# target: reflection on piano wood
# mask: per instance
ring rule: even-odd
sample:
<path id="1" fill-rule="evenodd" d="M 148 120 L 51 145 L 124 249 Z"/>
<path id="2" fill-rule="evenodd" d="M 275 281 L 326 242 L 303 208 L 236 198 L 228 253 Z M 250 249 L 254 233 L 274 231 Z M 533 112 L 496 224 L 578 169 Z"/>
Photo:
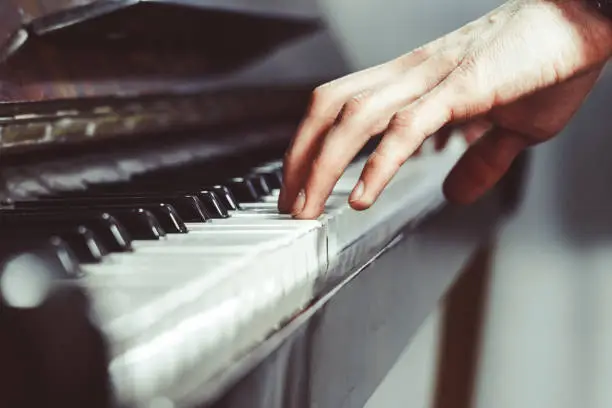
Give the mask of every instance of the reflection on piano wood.
<path id="1" fill-rule="evenodd" d="M 273 48 L 302 36 L 322 39 L 312 16 L 221 9 L 188 1 L 138 2 L 85 2 L 86 8 L 64 9 L 70 2 L 12 0 L 28 11 L 16 26 L 13 13 L 11 36 L 0 36 L 4 50 L 12 51 L 0 68 L 0 188 L 0 324 L 3 360 L 12 362 L 0 380 L 0 405 L 14 407 L 54 406 L 71 407 L 192 407 L 240 396 L 244 402 L 228 404 L 233 407 L 288 408 L 285 393 L 293 393 L 291 407 L 305 407 L 324 399 L 317 389 L 328 379 L 307 377 L 311 367 L 320 366 L 323 353 L 296 369 L 305 380 L 289 387 L 287 378 L 258 393 L 280 395 L 276 400 L 250 398 L 238 381 L 254 374 L 265 384 L 269 374 L 260 374 L 262 365 L 271 364 L 276 372 L 292 364 L 271 357 L 285 343 L 302 335 L 294 327 L 307 327 L 327 302 L 333 304 L 348 281 L 359 282 L 364 267 L 377 269 L 405 239 L 405 231 L 442 207 L 441 181 L 465 146 L 454 142 L 443 152 L 423 155 L 408 162 L 372 209 L 358 214 L 346 204 L 370 146 L 354 162 L 337 185 L 322 217 L 315 221 L 299 221 L 277 213 L 276 198 L 283 181 L 280 160 L 318 78 L 276 81 L 270 77 L 257 84 L 238 80 L 252 61 L 267 60 Z M 442 295 L 446 285 L 433 285 L 422 308 L 430 309 Z M 22 26 L 28 37 L 24 44 L 9 41 L 18 37 Z M 315 343 L 323 349 L 337 340 L 330 338 Z M 296 66 L 314 58 L 306 52 Z M 338 66 L 329 66 L 329 77 L 337 74 Z M 468 258 L 471 249 L 464 249 L 458 259 Z M 237 40 L 230 44 L 219 37 Z M 408 337 L 394 343 L 406 344 Z"/>

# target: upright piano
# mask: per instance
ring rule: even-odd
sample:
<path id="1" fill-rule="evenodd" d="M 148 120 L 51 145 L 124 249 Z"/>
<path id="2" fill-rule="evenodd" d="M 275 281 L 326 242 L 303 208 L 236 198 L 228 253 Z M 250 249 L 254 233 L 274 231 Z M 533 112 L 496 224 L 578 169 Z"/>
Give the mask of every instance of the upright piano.
<path id="1" fill-rule="evenodd" d="M 474 207 L 447 207 L 441 193 L 441 182 L 465 147 L 459 137 L 441 151 L 426 151 L 408 162 L 371 210 L 356 213 L 347 206 L 347 198 L 371 145 L 360 154 L 339 181 L 321 219 L 301 222 L 276 211 L 276 197 L 282 184 L 282 156 L 315 86 L 350 71 L 332 34 L 312 3 L 265 0 L 3 0 L 0 4 L 0 390 L 0 407 L 178 407 L 318 408 L 362 407 L 477 248 L 493 235 L 506 210 L 515 181 L 506 181 Z"/>

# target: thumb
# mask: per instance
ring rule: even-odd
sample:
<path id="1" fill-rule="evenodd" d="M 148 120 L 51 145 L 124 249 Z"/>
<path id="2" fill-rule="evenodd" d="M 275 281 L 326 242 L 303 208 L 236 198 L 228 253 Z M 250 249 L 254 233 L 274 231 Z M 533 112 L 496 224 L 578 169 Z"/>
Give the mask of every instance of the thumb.
<path id="1" fill-rule="evenodd" d="M 444 193 L 449 201 L 460 204 L 469 204 L 476 200 L 496 184 L 507 171 L 518 154 L 528 146 L 526 137 L 518 133 L 502 128 L 495 128 L 471 145 L 454 167 L 446 179 L 443 187 Z"/>

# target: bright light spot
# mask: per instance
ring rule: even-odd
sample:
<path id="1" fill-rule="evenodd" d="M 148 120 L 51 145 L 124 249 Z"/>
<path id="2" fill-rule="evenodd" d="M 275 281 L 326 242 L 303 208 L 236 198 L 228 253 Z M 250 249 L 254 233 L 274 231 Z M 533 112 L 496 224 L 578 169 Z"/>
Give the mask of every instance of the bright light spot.
<path id="1" fill-rule="evenodd" d="M 43 303 L 47 296 L 51 286 L 51 279 L 49 270 L 39 258 L 30 254 L 22 254 L 11 259 L 4 264 L 2 276 L 0 278 L 0 290 L 3 298 L 7 305 L 17 308 L 33 308 L 38 306 Z"/>

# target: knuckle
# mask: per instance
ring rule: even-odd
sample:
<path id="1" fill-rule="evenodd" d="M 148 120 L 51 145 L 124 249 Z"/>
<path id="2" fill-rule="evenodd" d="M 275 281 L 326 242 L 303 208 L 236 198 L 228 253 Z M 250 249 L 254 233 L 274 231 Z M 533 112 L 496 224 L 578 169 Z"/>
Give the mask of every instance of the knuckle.
<path id="1" fill-rule="evenodd" d="M 348 102 L 343 105 L 341 117 L 344 120 L 348 120 L 353 118 L 361 112 L 363 104 L 361 100 L 357 97 L 352 97 Z"/>
<path id="2" fill-rule="evenodd" d="M 394 115 L 391 120 L 389 126 L 390 130 L 402 134 L 414 127 L 415 120 L 411 112 L 406 111 L 404 112 L 399 112 Z"/>
<path id="3" fill-rule="evenodd" d="M 338 119 L 343 122 L 358 122 L 363 125 L 366 125 L 374 119 L 372 104 L 373 99 L 370 92 L 362 92 L 362 93 L 355 95 L 343 105 Z"/>
<path id="4" fill-rule="evenodd" d="M 381 168 L 392 168 L 394 172 L 401 167 L 403 163 L 407 160 L 407 155 L 405 149 L 377 149 L 369 158 L 366 164 L 368 168 L 372 169 Z"/>
<path id="5" fill-rule="evenodd" d="M 333 89 L 330 83 L 326 83 L 315 88 L 311 96 L 311 101 L 313 105 L 315 105 L 330 98 L 331 94 L 332 96 Z"/>
<path id="6" fill-rule="evenodd" d="M 363 92 L 353 96 L 350 100 L 345 103 L 343 110 L 345 116 L 350 117 L 358 114 L 365 110 L 371 98 L 367 93 Z"/>
<path id="7" fill-rule="evenodd" d="M 327 83 L 316 88 L 312 93 L 310 103 L 309 111 L 311 115 L 316 116 L 325 116 L 326 112 L 330 110 L 329 108 L 333 106 L 336 98 L 334 88 L 331 83 Z"/>
<path id="8" fill-rule="evenodd" d="M 371 135 L 378 135 L 384 132 L 389 126 L 390 121 L 388 117 L 384 118 L 381 118 L 376 120 L 371 123 L 369 130 Z"/>

